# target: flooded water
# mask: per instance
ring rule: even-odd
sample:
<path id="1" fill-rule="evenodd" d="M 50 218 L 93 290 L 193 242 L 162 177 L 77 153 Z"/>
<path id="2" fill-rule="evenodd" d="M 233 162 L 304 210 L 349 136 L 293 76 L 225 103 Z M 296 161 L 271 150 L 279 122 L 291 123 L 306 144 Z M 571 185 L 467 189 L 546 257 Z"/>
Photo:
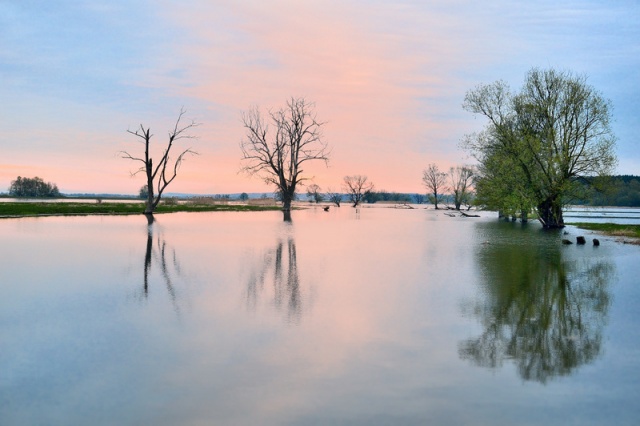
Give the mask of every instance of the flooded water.
<path id="1" fill-rule="evenodd" d="M 538 224 L 501 223 L 490 212 L 479 218 L 450 217 L 434 210 L 375 208 L 294 211 L 292 223 L 283 223 L 281 212 L 161 214 L 150 228 L 142 216 L 1 219 L 0 276 L 0 424 L 5 425 L 316 425 L 323 424 L 564 425 L 638 424 L 640 384 L 640 285 L 640 247 L 621 244 L 602 236 L 599 248 L 591 245 L 592 233 L 567 227 L 568 235 L 543 231 Z M 559 240 L 585 234 L 589 244 L 563 246 Z"/>
<path id="2" fill-rule="evenodd" d="M 621 224 L 632 224 L 636 225 L 640 224 L 640 208 L 634 207 L 600 207 L 578 206 L 573 206 L 566 209 L 563 215 L 566 223 L 591 222 L 601 222 Z"/>

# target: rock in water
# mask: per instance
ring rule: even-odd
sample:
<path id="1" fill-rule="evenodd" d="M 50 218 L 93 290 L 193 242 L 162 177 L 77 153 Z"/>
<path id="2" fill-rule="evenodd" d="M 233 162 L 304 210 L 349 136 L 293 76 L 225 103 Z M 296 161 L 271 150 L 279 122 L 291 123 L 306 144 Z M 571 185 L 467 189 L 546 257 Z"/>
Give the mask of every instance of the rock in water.
<path id="1" fill-rule="evenodd" d="M 595 246 L 599 246 L 600 244 L 600 243 L 599 239 L 595 238 L 593 240 L 593 245 Z"/>
<path id="2" fill-rule="evenodd" d="M 586 244 L 586 240 L 584 236 L 578 236 L 576 239 L 577 244 L 581 245 Z"/>
<path id="3" fill-rule="evenodd" d="M 562 239 L 562 244 L 566 245 L 570 245 L 574 243 L 573 242 L 567 239 Z"/>

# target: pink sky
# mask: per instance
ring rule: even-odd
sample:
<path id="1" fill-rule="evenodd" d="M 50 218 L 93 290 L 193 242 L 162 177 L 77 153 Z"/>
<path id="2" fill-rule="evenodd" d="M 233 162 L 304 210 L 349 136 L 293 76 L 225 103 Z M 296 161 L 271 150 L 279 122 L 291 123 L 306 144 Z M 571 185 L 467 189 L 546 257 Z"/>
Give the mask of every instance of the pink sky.
<path id="1" fill-rule="evenodd" d="M 637 79 L 630 70 L 638 69 L 639 26 L 639 7 L 633 2 L 605 6 L 598 3 L 542 2 L 535 7 L 509 2 L 489 2 L 480 7 L 461 2 L 323 1 L 201 1 L 156 4 L 152 10 L 143 2 L 87 2 L 81 5 L 63 3 L 54 8 L 32 8 L 14 0 L 0 6 L 7 43 L 0 53 L 0 70 L 5 78 L 1 90 L 0 123 L 4 129 L 0 141 L 0 191 L 5 191 L 16 176 L 39 176 L 58 185 L 63 192 L 136 193 L 144 179 L 128 176 L 137 166 L 117 156 L 122 149 L 134 153 L 142 147 L 125 131 L 142 123 L 152 128 L 156 143 L 162 145 L 182 105 L 188 110 L 188 117 L 202 123 L 191 146 L 201 154 L 188 159 L 170 192 L 204 193 L 271 192 L 260 180 L 240 174 L 241 112 L 254 105 L 278 109 L 293 95 L 315 102 L 318 119 L 325 122 L 324 134 L 333 151 L 328 169 L 319 163 L 307 171 L 322 188 L 339 189 L 344 175 L 365 174 L 381 190 L 422 193 L 421 172 L 431 161 L 444 168 L 473 161 L 457 146 L 464 134 L 479 129 L 485 122 L 460 108 L 465 92 L 479 83 L 504 79 L 519 88 L 526 71 L 534 66 L 551 66 L 589 75 L 589 82 L 614 102 L 615 130 L 619 139 L 620 173 L 640 174 L 640 159 L 635 140 L 639 126 L 636 116 L 638 94 Z"/>

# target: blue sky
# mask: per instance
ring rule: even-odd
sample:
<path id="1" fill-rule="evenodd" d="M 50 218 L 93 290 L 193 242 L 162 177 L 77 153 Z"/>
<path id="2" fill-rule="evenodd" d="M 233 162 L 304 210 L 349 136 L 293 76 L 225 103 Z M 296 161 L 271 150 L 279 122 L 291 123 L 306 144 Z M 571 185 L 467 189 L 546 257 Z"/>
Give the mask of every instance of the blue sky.
<path id="1" fill-rule="evenodd" d="M 151 128 L 161 146 L 183 105 L 191 118 L 203 124 L 193 132 L 199 138 L 190 145 L 201 154 L 188 160 L 171 190 L 197 193 L 268 192 L 262 181 L 240 174 L 241 112 L 255 105 L 278 108 L 291 96 L 303 96 L 315 102 L 319 120 L 326 121 L 324 137 L 333 148 L 329 168 L 318 164 L 307 171 L 322 188 L 339 188 L 343 175 L 366 174 L 379 190 L 422 191 L 421 172 L 432 161 L 443 167 L 473 162 L 458 146 L 464 134 L 480 129 L 485 122 L 460 108 L 465 92 L 478 84 L 503 79 L 518 89 L 530 67 L 552 67 L 588 76 L 588 82 L 613 102 L 613 127 L 618 140 L 619 174 L 640 174 L 639 121 L 640 3 L 636 1 L 486 1 L 256 1 L 46 1 L 0 0 L 0 178 L 0 192 L 17 176 L 39 176 L 58 185 L 63 192 L 103 192 L 136 193 L 143 179 L 129 176 L 136 166 L 117 156 L 120 150 L 139 151 L 139 143 L 126 132 L 142 123 Z"/>

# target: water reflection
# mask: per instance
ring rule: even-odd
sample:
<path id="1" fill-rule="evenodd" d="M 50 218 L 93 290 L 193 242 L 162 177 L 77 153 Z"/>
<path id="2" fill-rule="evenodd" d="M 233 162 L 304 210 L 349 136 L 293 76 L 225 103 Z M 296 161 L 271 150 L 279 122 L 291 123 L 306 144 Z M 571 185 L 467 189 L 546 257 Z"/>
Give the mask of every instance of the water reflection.
<path id="1" fill-rule="evenodd" d="M 158 274 L 154 274 L 154 265 L 158 266 L 155 272 L 159 272 L 159 277 L 162 281 L 172 304 L 174 311 L 179 314 L 180 310 L 178 302 L 178 297 L 174 283 L 181 275 L 181 269 L 175 249 L 169 247 L 163 234 L 157 227 L 157 222 L 147 226 L 147 233 L 143 272 L 143 287 L 141 295 L 145 300 L 149 297 L 150 289 L 150 282 L 153 276 Z"/>
<path id="2" fill-rule="evenodd" d="M 614 269 L 613 264 L 607 260 L 585 257 L 569 260 L 556 242 L 547 243 L 531 241 L 525 244 L 515 244 L 502 242 L 485 243 L 477 257 L 483 280 L 483 294 L 479 299 L 465 304 L 463 308 L 466 314 L 477 317 L 484 329 L 478 337 L 459 343 L 459 356 L 482 367 L 499 368 L 505 359 L 512 360 L 516 364 L 519 375 L 524 379 L 544 383 L 553 377 L 569 375 L 577 368 L 596 359 L 601 352 L 603 343 L 603 330 L 610 302 L 608 284 L 613 277 Z"/>
<path id="3" fill-rule="evenodd" d="M 269 287 L 273 287 L 273 295 L 265 296 L 272 299 L 271 305 L 279 311 L 285 310 L 287 322 L 299 323 L 303 309 L 297 259 L 297 251 L 295 241 L 291 235 L 286 240 L 278 239 L 276 246 L 265 251 L 262 257 L 262 261 L 253 269 L 247 282 L 246 299 L 247 307 L 252 311 L 256 311 L 260 303 L 260 299 L 264 297 L 266 293 L 270 293 Z"/>

